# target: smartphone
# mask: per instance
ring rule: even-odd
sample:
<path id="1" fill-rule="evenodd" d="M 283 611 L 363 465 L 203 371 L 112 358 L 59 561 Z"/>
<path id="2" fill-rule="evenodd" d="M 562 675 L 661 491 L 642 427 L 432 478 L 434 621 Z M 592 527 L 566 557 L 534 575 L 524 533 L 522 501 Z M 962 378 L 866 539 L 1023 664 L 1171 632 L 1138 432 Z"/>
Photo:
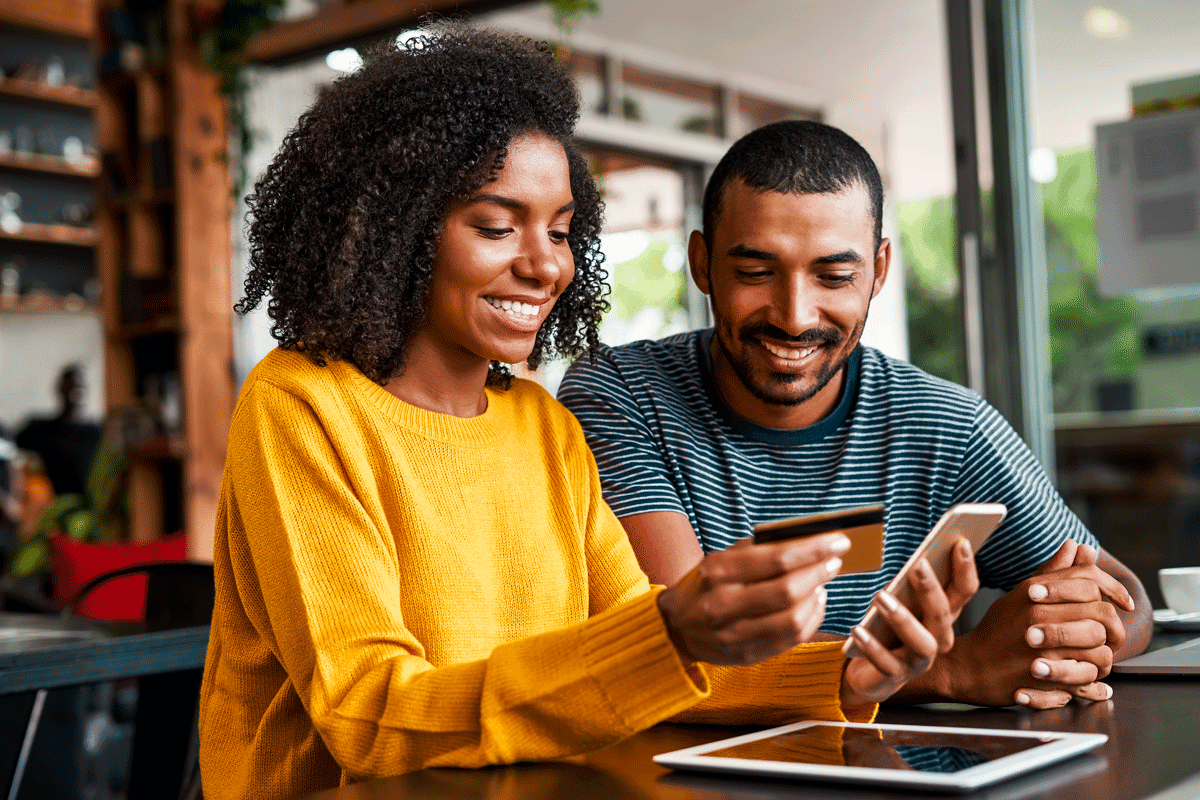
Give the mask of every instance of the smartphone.
<path id="1" fill-rule="evenodd" d="M 915 591 L 908 579 L 908 574 L 922 557 L 928 560 L 940 584 L 945 587 L 950 580 L 952 548 L 959 538 L 966 538 L 975 553 L 1005 518 L 1007 510 L 1004 505 L 996 503 L 964 503 L 955 505 L 946 511 L 886 588 L 887 592 L 920 618 L 919 602 Z M 897 647 L 900 641 L 873 604 L 868 610 L 861 624 L 866 630 L 889 649 Z M 850 658 L 860 655 L 852 639 L 847 639 L 842 651 Z"/>
<path id="2" fill-rule="evenodd" d="M 879 504 L 867 506 L 844 509 L 801 517 L 771 521 L 754 526 L 754 543 L 773 542 L 834 532 L 841 532 L 851 540 L 851 549 L 841 557 L 843 562 L 839 574 L 848 574 L 874 571 L 881 568 L 884 524 L 884 505 Z"/>

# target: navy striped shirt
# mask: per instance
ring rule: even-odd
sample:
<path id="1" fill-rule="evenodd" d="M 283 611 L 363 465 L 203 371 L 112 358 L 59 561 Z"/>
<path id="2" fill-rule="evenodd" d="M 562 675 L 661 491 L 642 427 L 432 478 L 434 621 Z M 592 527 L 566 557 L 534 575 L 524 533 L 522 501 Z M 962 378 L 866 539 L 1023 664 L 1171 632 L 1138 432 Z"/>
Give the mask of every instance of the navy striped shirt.
<path id="1" fill-rule="evenodd" d="M 610 348 L 576 361 L 560 384 L 559 399 L 578 417 L 598 464 L 604 496 L 618 517 L 661 511 L 679 512 L 688 518 L 705 552 L 720 550 L 748 535 L 759 522 L 869 504 L 885 503 L 884 566 L 877 572 L 840 576 L 830 583 L 828 608 L 822 631 L 844 635 L 861 620 L 875 592 L 885 587 L 942 514 L 957 502 L 999 502 L 1008 507 L 1008 518 L 976 555 L 982 585 L 1008 590 L 1037 570 L 1067 538 L 1096 547 L 1097 542 L 1065 504 L 1033 455 L 1000 414 L 975 393 L 869 348 L 858 347 L 849 359 L 842 394 L 834 411 L 818 423 L 796 431 L 765 428 L 740 417 L 723 401 L 712 377 L 710 329 Z"/>

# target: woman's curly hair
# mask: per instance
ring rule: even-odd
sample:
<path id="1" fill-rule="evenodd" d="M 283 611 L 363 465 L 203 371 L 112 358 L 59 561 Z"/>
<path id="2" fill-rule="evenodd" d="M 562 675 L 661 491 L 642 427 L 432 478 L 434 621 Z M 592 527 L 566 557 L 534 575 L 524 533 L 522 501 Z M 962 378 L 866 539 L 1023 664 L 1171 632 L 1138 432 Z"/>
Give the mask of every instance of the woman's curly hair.
<path id="1" fill-rule="evenodd" d="M 300 119 L 248 199 L 250 267 L 238 313 L 254 310 L 266 296 L 272 334 L 282 347 L 302 352 L 323 366 L 326 359 L 348 360 L 373 381 L 383 383 L 404 371 L 406 343 L 424 320 L 441 222 L 452 199 L 465 199 L 498 174 L 513 138 L 536 132 L 560 142 L 567 154 L 575 209 L 568 236 L 576 273 L 538 333 L 527 364 L 535 369 L 547 355 L 576 356 L 598 344 L 598 322 L 605 309 L 606 278 L 599 246 L 603 205 L 586 163 L 571 140 L 580 107 L 571 75 L 544 46 L 519 37 L 457 25 L 443 25 L 431 34 L 374 51 L 359 70 L 336 80 Z M 506 387 L 512 378 L 504 365 L 493 361 L 488 382 Z"/>

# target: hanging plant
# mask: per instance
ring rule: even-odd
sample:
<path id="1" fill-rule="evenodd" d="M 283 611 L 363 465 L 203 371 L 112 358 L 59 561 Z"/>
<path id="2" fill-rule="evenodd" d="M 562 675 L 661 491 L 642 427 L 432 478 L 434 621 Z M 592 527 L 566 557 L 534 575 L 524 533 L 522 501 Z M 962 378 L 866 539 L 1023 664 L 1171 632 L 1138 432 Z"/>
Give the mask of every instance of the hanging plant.
<path id="1" fill-rule="evenodd" d="M 225 0 L 214 26 L 206 36 L 203 45 L 206 65 L 220 76 L 220 90 L 228 100 L 229 127 L 236 152 L 231 154 L 231 175 L 234 198 L 240 197 L 246 184 L 245 155 L 253 145 L 253 133 L 248 122 L 247 99 L 251 87 L 246 72 L 247 66 L 236 57 L 254 35 L 270 27 L 284 9 L 285 0 Z"/>

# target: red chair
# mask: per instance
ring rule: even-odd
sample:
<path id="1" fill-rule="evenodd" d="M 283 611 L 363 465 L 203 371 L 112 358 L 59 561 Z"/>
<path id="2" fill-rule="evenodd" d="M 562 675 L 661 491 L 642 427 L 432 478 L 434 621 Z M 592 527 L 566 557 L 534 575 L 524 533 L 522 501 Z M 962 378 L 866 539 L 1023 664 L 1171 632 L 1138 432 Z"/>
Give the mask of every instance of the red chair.
<path id="1" fill-rule="evenodd" d="M 83 598 L 72 613 L 91 619 L 137 621 L 144 618 L 147 579 L 144 571 L 136 571 L 128 576 L 104 582 L 89 593 L 80 592 L 92 578 L 130 566 L 166 562 L 183 562 L 186 557 L 186 537 L 182 532 L 150 543 L 94 543 L 80 542 L 59 533 L 50 538 L 50 570 L 54 601 L 62 607 L 78 596 Z"/>

